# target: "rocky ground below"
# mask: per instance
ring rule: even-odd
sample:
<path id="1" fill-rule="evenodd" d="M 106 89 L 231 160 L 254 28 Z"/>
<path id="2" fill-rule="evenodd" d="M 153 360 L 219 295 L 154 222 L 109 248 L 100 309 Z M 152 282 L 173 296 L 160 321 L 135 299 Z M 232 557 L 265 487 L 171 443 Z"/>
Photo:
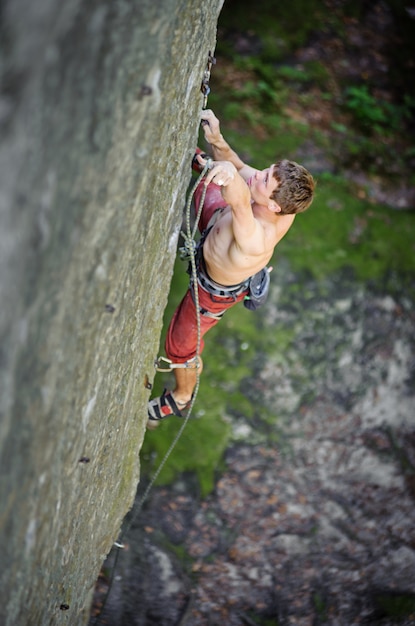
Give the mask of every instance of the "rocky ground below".
<path id="1" fill-rule="evenodd" d="M 169 488 L 155 488 L 130 532 L 126 549 L 121 552 L 107 605 L 99 623 L 112 625 L 157 626 L 330 625 L 334 626 L 415 624 L 415 474 L 414 365 L 415 311 L 413 302 L 403 294 L 394 296 L 357 284 L 344 275 L 323 283 L 303 280 L 304 287 L 295 297 L 289 286 L 297 278 L 283 271 L 285 284 L 274 289 L 261 322 L 264 333 L 276 325 L 295 326 L 295 338 L 286 354 L 262 360 L 262 366 L 246 390 L 262 409 L 252 421 L 226 416 L 206 416 L 202 419 L 232 419 L 235 441 L 226 453 L 225 466 L 210 497 L 200 501 L 192 477 L 184 476 Z M 107 581 L 102 578 L 100 601 L 107 591 Z"/>

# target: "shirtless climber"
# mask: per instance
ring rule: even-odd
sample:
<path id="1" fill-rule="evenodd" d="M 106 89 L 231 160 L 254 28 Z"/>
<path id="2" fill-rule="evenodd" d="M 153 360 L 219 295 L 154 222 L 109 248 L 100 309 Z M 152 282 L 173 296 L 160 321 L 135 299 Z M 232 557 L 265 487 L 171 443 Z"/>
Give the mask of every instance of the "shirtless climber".
<path id="1" fill-rule="evenodd" d="M 211 146 L 214 160 L 211 168 L 196 190 L 194 198 L 197 213 L 204 186 L 208 187 L 198 227 L 202 233 L 202 243 L 198 264 L 198 285 L 190 285 L 181 303 L 175 312 L 169 326 L 165 347 L 167 357 L 174 363 L 188 363 L 186 368 L 174 369 L 176 383 L 174 391 L 165 390 L 161 396 L 150 401 L 148 405 L 149 427 L 157 421 L 174 414 L 183 418 L 182 411 L 189 406 L 197 380 L 197 374 L 202 372 L 202 361 L 199 354 L 196 364 L 197 332 L 197 321 L 192 289 L 198 289 L 202 337 L 211 328 L 216 325 L 225 311 L 239 302 L 250 297 L 250 278 L 267 274 L 266 267 L 273 254 L 275 247 L 293 224 L 296 214 L 304 211 L 311 205 L 315 185 L 311 174 L 303 167 L 292 161 L 282 160 L 261 171 L 253 168 L 243 162 L 227 143 L 220 132 L 219 121 L 211 110 L 204 110 L 201 116 L 205 138 Z M 198 149 L 193 163 L 202 170 L 206 162 Z M 204 344 L 201 339 L 200 353 Z"/>

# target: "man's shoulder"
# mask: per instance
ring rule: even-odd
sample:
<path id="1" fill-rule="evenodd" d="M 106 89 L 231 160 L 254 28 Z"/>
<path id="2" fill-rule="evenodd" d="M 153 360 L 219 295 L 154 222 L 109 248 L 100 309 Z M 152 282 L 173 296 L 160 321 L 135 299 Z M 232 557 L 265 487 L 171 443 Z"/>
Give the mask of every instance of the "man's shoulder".
<path id="1" fill-rule="evenodd" d="M 286 234 L 293 224 L 295 219 L 295 214 L 291 214 L 287 215 L 279 215 L 274 228 L 277 242 Z"/>

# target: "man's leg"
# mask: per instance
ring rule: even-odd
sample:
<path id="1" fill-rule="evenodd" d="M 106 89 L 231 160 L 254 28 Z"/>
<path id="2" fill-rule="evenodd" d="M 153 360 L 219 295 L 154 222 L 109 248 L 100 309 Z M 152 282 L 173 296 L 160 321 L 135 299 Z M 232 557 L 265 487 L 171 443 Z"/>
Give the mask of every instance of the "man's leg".
<path id="1" fill-rule="evenodd" d="M 189 406 L 197 381 L 197 375 L 202 373 L 203 365 L 202 360 L 200 356 L 197 358 L 198 368 L 195 357 L 194 367 L 186 368 L 177 368 L 173 370 L 176 382 L 175 389 L 171 392 L 167 392 L 167 405 L 171 405 L 173 401 L 180 412 L 184 411 Z M 161 416 L 164 412 L 159 403 L 161 399 L 156 399 L 155 401 L 161 414 L 159 418 L 157 414 L 157 409 L 149 411 L 149 418 L 147 425 L 148 430 L 154 430 L 159 424 Z M 173 414 L 170 408 L 166 408 L 167 416 Z M 156 414 L 159 419 L 154 419 Z"/>
<path id="2" fill-rule="evenodd" d="M 195 388 L 198 374 L 202 373 L 202 362 L 200 355 L 196 363 L 197 330 L 197 319 L 195 307 L 191 292 L 189 289 L 185 296 L 175 312 L 168 328 L 165 346 L 166 356 L 174 363 L 189 364 L 195 367 L 182 367 L 173 369 L 175 380 L 175 388 L 172 392 L 165 390 L 161 396 L 149 401 L 148 415 L 150 420 L 149 427 L 154 426 L 157 421 L 171 415 L 181 416 L 183 411 L 189 403 Z M 204 344 L 203 337 L 208 330 L 217 323 L 218 319 L 201 315 L 200 319 L 201 331 L 201 339 L 199 349 L 200 353 L 203 351 Z M 199 306 L 206 308 L 208 304 L 213 305 L 208 294 L 199 288 Z M 215 306 L 222 307 L 220 303 Z"/>
<path id="3" fill-rule="evenodd" d="M 173 393 L 174 398 L 179 407 L 185 406 L 191 399 L 197 380 L 197 375 L 202 373 L 203 366 L 201 357 L 196 355 L 197 339 L 197 315 L 191 290 L 189 289 L 173 316 L 168 329 L 165 344 L 166 355 L 175 363 L 186 363 L 190 367 L 173 368 L 176 384 Z M 217 320 L 200 316 L 201 330 L 201 340 L 199 348 L 201 353 L 204 346 L 203 336 L 211 326 L 216 324 Z M 199 289 L 199 305 L 206 295 Z"/>
<path id="4" fill-rule="evenodd" d="M 174 369 L 174 373 L 176 384 L 173 394 L 175 400 L 179 407 L 180 408 L 185 407 L 190 401 L 197 382 L 197 375 L 201 375 L 203 368 L 203 363 L 201 357 L 195 357 L 194 366 L 186 368 L 180 368 Z"/>
<path id="5" fill-rule="evenodd" d="M 197 380 L 197 372 L 203 370 L 199 359 L 199 369 L 195 357 L 197 342 L 197 317 L 191 292 L 189 290 L 176 310 L 170 323 L 167 333 L 165 347 L 167 357 L 175 364 L 185 364 L 189 363 L 190 367 L 173 368 L 174 375 L 176 380 L 175 388 L 172 392 L 165 390 L 161 397 L 150 400 L 148 411 L 150 429 L 159 420 L 172 415 L 182 416 L 182 412 L 190 402 Z M 203 348 L 203 340 L 201 340 L 200 352 Z"/>

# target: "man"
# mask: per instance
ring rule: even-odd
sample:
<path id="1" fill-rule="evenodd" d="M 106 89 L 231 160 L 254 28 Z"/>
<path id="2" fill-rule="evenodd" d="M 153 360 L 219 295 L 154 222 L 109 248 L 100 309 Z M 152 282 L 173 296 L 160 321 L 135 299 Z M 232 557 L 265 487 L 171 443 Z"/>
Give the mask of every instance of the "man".
<path id="1" fill-rule="evenodd" d="M 293 224 L 296 214 L 304 211 L 311 205 L 315 183 L 310 173 L 295 162 L 283 160 L 261 171 L 244 164 L 221 135 L 219 121 L 211 110 L 204 110 L 201 117 L 205 138 L 211 147 L 214 160 L 211 168 L 194 194 L 197 213 L 204 185 L 206 194 L 199 225 L 202 235 L 198 264 L 198 284 L 190 286 L 184 298 L 174 314 L 168 330 L 165 347 L 167 356 L 174 363 L 186 363 L 188 367 L 174 369 L 176 385 L 172 392 L 165 390 L 161 397 L 151 400 L 148 405 L 149 428 L 156 426 L 156 422 L 171 415 L 183 416 L 182 411 L 189 406 L 197 380 L 197 374 L 203 370 L 201 357 L 195 358 L 197 346 L 197 319 L 194 301 L 194 289 L 198 289 L 201 330 L 201 337 L 216 324 L 227 309 L 249 296 L 250 279 L 264 269 L 271 258 L 275 247 Z M 195 168 L 202 169 L 206 162 L 199 150 L 194 160 Z M 201 353 L 204 344 L 202 339 L 200 349 Z"/>

